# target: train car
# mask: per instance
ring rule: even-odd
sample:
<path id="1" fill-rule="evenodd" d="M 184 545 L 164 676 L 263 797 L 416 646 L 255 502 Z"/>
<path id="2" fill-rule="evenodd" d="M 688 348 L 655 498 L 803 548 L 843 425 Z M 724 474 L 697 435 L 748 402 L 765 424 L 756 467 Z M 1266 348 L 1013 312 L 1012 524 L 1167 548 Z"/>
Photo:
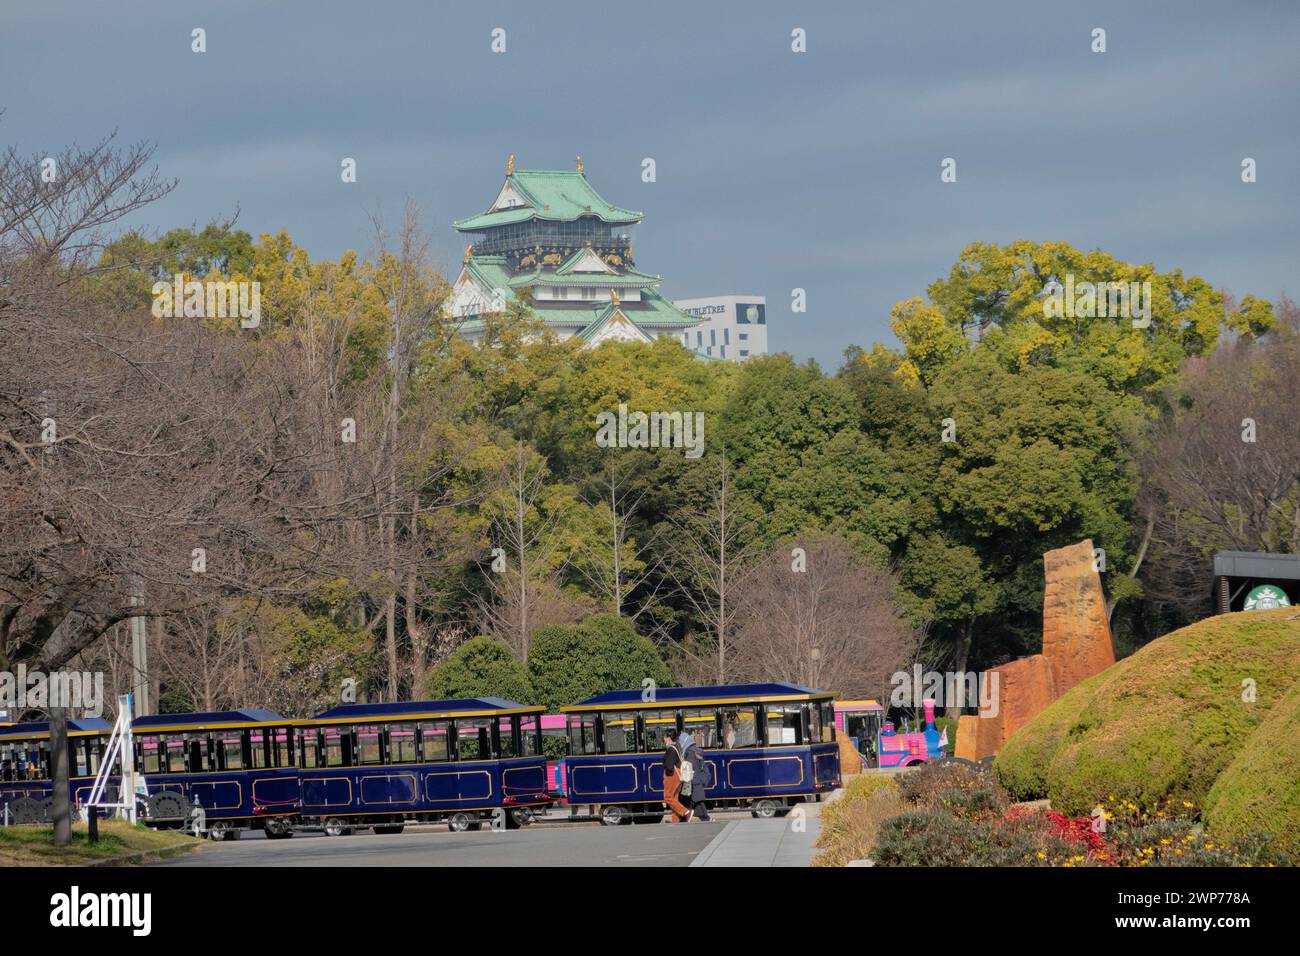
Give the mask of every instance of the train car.
<path id="1" fill-rule="evenodd" d="M 641 689 L 613 691 L 561 709 L 568 721 L 568 756 L 564 759 L 565 797 L 571 806 L 586 805 L 605 825 L 662 821 L 664 815 L 662 755 L 664 729 L 689 730 L 706 752 L 705 766 L 696 771 L 695 785 L 704 787 L 704 798 L 710 805 L 731 803 L 749 808 L 754 816 L 766 818 L 784 814 L 797 802 L 818 798 L 841 784 L 832 705 L 833 695 L 788 684 L 757 684 L 657 689 L 649 702 Z"/>
<path id="2" fill-rule="evenodd" d="M 53 790 L 49 746 L 49 724 L 45 722 L 28 722 L 0 726 L 0 817 L 15 823 L 40 823 L 49 821 Z M 95 718 L 68 720 L 70 795 L 75 809 L 80 807 L 89 796 L 111 728 L 105 721 Z"/>
<path id="3" fill-rule="evenodd" d="M 295 722 L 269 710 L 248 709 L 232 711 L 152 715 L 133 719 L 132 732 L 137 772 L 143 774 L 148 793 L 140 804 L 141 821 L 153 827 L 186 826 L 196 805 L 202 807 L 209 836 L 218 839 L 237 839 L 243 830 L 261 829 L 269 839 L 291 837 L 302 809 L 293 729 Z"/>
<path id="4" fill-rule="evenodd" d="M 564 803 L 564 767 L 563 758 L 567 750 L 567 718 L 562 714 L 543 714 L 541 718 L 544 751 L 548 762 L 547 779 L 548 792 L 554 801 Z"/>
<path id="5" fill-rule="evenodd" d="M 493 697 L 338 706 L 298 725 L 304 822 L 321 826 L 329 835 L 344 835 L 357 828 L 372 827 L 376 833 L 400 833 L 406 822 L 446 820 L 451 831 L 478 830 L 484 821 L 499 821 L 508 829 L 530 822 L 535 811 L 548 806 L 547 771 L 540 721 L 543 709 Z"/>
<path id="6" fill-rule="evenodd" d="M 874 700 L 835 701 L 835 724 L 838 732 L 851 737 L 867 768 L 909 766 L 938 759 L 943 756 L 948 741 L 934 726 L 934 702 L 928 699 L 923 702 L 925 718 L 924 728 L 920 731 L 899 733 L 893 721 L 887 720 L 880 704 Z"/>

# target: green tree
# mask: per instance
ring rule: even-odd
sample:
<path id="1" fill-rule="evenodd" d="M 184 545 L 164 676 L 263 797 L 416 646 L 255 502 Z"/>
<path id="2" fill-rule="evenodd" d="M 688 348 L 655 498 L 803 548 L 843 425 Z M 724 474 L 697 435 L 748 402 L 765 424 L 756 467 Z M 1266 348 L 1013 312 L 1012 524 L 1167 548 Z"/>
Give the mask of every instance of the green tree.
<path id="1" fill-rule="evenodd" d="M 668 686 L 671 680 L 668 668 L 652 642 L 637 633 L 630 621 L 612 614 L 598 614 L 579 625 L 559 625 L 543 628 L 534 637 L 527 666 L 537 701 L 550 709 L 577 702 L 597 694 L 612 690 L 643 687 L 648 678 L 658 687 Z"/>
<path id="2" fill-rule="evenodd" d="M 431 672 L 427 690 L 432 699 L 494 696 L 523 703 L 533 703 L 534 693 L 527 667 L 515 657 L 503 642 L 489 636 L 478 636 L 467 641 Z"/>

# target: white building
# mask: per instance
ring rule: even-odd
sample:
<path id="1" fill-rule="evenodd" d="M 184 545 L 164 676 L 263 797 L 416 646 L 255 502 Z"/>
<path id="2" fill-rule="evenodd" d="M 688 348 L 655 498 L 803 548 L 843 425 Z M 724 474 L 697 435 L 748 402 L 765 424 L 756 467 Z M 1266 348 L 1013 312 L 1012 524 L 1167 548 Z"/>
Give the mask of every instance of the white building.
<path id="1" fill-rule="evenodd" d="M 741 362 L 753 356 L 768 354 L 765 296 L 749 295 L 728 295 L 674 300 L 673 305 L 682 311 L 700 320 L 700 324 L 691 327 L 682 333 L 683 344 L 699 355 Z"/>

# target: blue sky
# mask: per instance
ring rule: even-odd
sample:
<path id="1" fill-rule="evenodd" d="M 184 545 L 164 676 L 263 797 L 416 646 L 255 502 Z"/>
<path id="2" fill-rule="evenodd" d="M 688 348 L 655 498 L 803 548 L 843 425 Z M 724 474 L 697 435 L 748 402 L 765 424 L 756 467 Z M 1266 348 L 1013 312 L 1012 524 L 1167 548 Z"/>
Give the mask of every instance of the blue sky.
<path id="1" fill-rule="evenodd" d="M 46 1 L 0 9 L 0 140 L 29 154 L 96 140 L 116 126 L 121 139 L 154 141 L 162 174 L 180 178 L 176 191 L 136 220 L 159 231 L 240 213 L 239 226 L 255 233 L 285 228 L 317 258 L 370 247 L 367 211 L 377 204 L 394 217 L 408 195 L 419 203 L 440 264 L 454 274 L 464 245 L 450 221 L 486 209 L 501 183 L 509 152 L 522 168 L 569 168 L 581 153 L 591 182 L 610 202 L 646 211 L 635 237 L 638 267 L 661 274 L 670 298 L 745 292 L 767 295 L 771 349 L 837 366 L 845 345 L 890 341 L 889 308 L 946 273 L 969 241 L 1058 240 L 1201 276 L 1237 294 L 1300 296 L 1300 3 L 1176 3 L 497 3 L 120 0 L 73 3 Z M 1242 185 L 1239 164 L 1248 155 L 1258 162 L 1258 183 Z M 957 158 L 958 183 L 940 183 L 940 160 Z M 357 158 L 358 183 L 340 182 L 341 158 Z M 1092 28 L 1107 29 L 1107 53 L 1089 51 Z M 206 29 L 208 53 L 191 53 L 190 30 Z M 808 53 L 791 53 L 790 30 L 806 29 Z M 793 287 L 807 289 L 808 312 L 790 312 Z M 490 32 L 507 30 L 507 53 L 491 53 Z M 642 158 L 656 159 L 657 183 L 641 182 Z"/>

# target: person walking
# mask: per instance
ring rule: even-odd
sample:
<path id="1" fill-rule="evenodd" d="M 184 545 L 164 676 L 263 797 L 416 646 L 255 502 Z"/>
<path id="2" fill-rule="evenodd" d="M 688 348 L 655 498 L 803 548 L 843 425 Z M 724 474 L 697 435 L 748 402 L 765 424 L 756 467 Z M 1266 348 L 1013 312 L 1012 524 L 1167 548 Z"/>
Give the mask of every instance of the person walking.
<path id="1" fill-rule="evenodd" d="M 683 733 L 681 743 L 683 759 L 691 765 L 693 772 L 690 784 L 689 804 L 692 814 L 707 823 L 711 820 L 705 800 L 705 758 L 700 744 L 688 733 Z"/>
<path id="2" fill-rule="evenodd" d="M 675 730 L 665 730 L 664 735 L 664 754 L 663 759 L 664 781 L 664 801 L 672 812 L 674 823 L 689 822 L 693 814 L 691 810 L 682 805 L 679 797 L 681 785 L 680 769 L 682 762 L 682 755 L 676 743 L 677 734 Z"/>

